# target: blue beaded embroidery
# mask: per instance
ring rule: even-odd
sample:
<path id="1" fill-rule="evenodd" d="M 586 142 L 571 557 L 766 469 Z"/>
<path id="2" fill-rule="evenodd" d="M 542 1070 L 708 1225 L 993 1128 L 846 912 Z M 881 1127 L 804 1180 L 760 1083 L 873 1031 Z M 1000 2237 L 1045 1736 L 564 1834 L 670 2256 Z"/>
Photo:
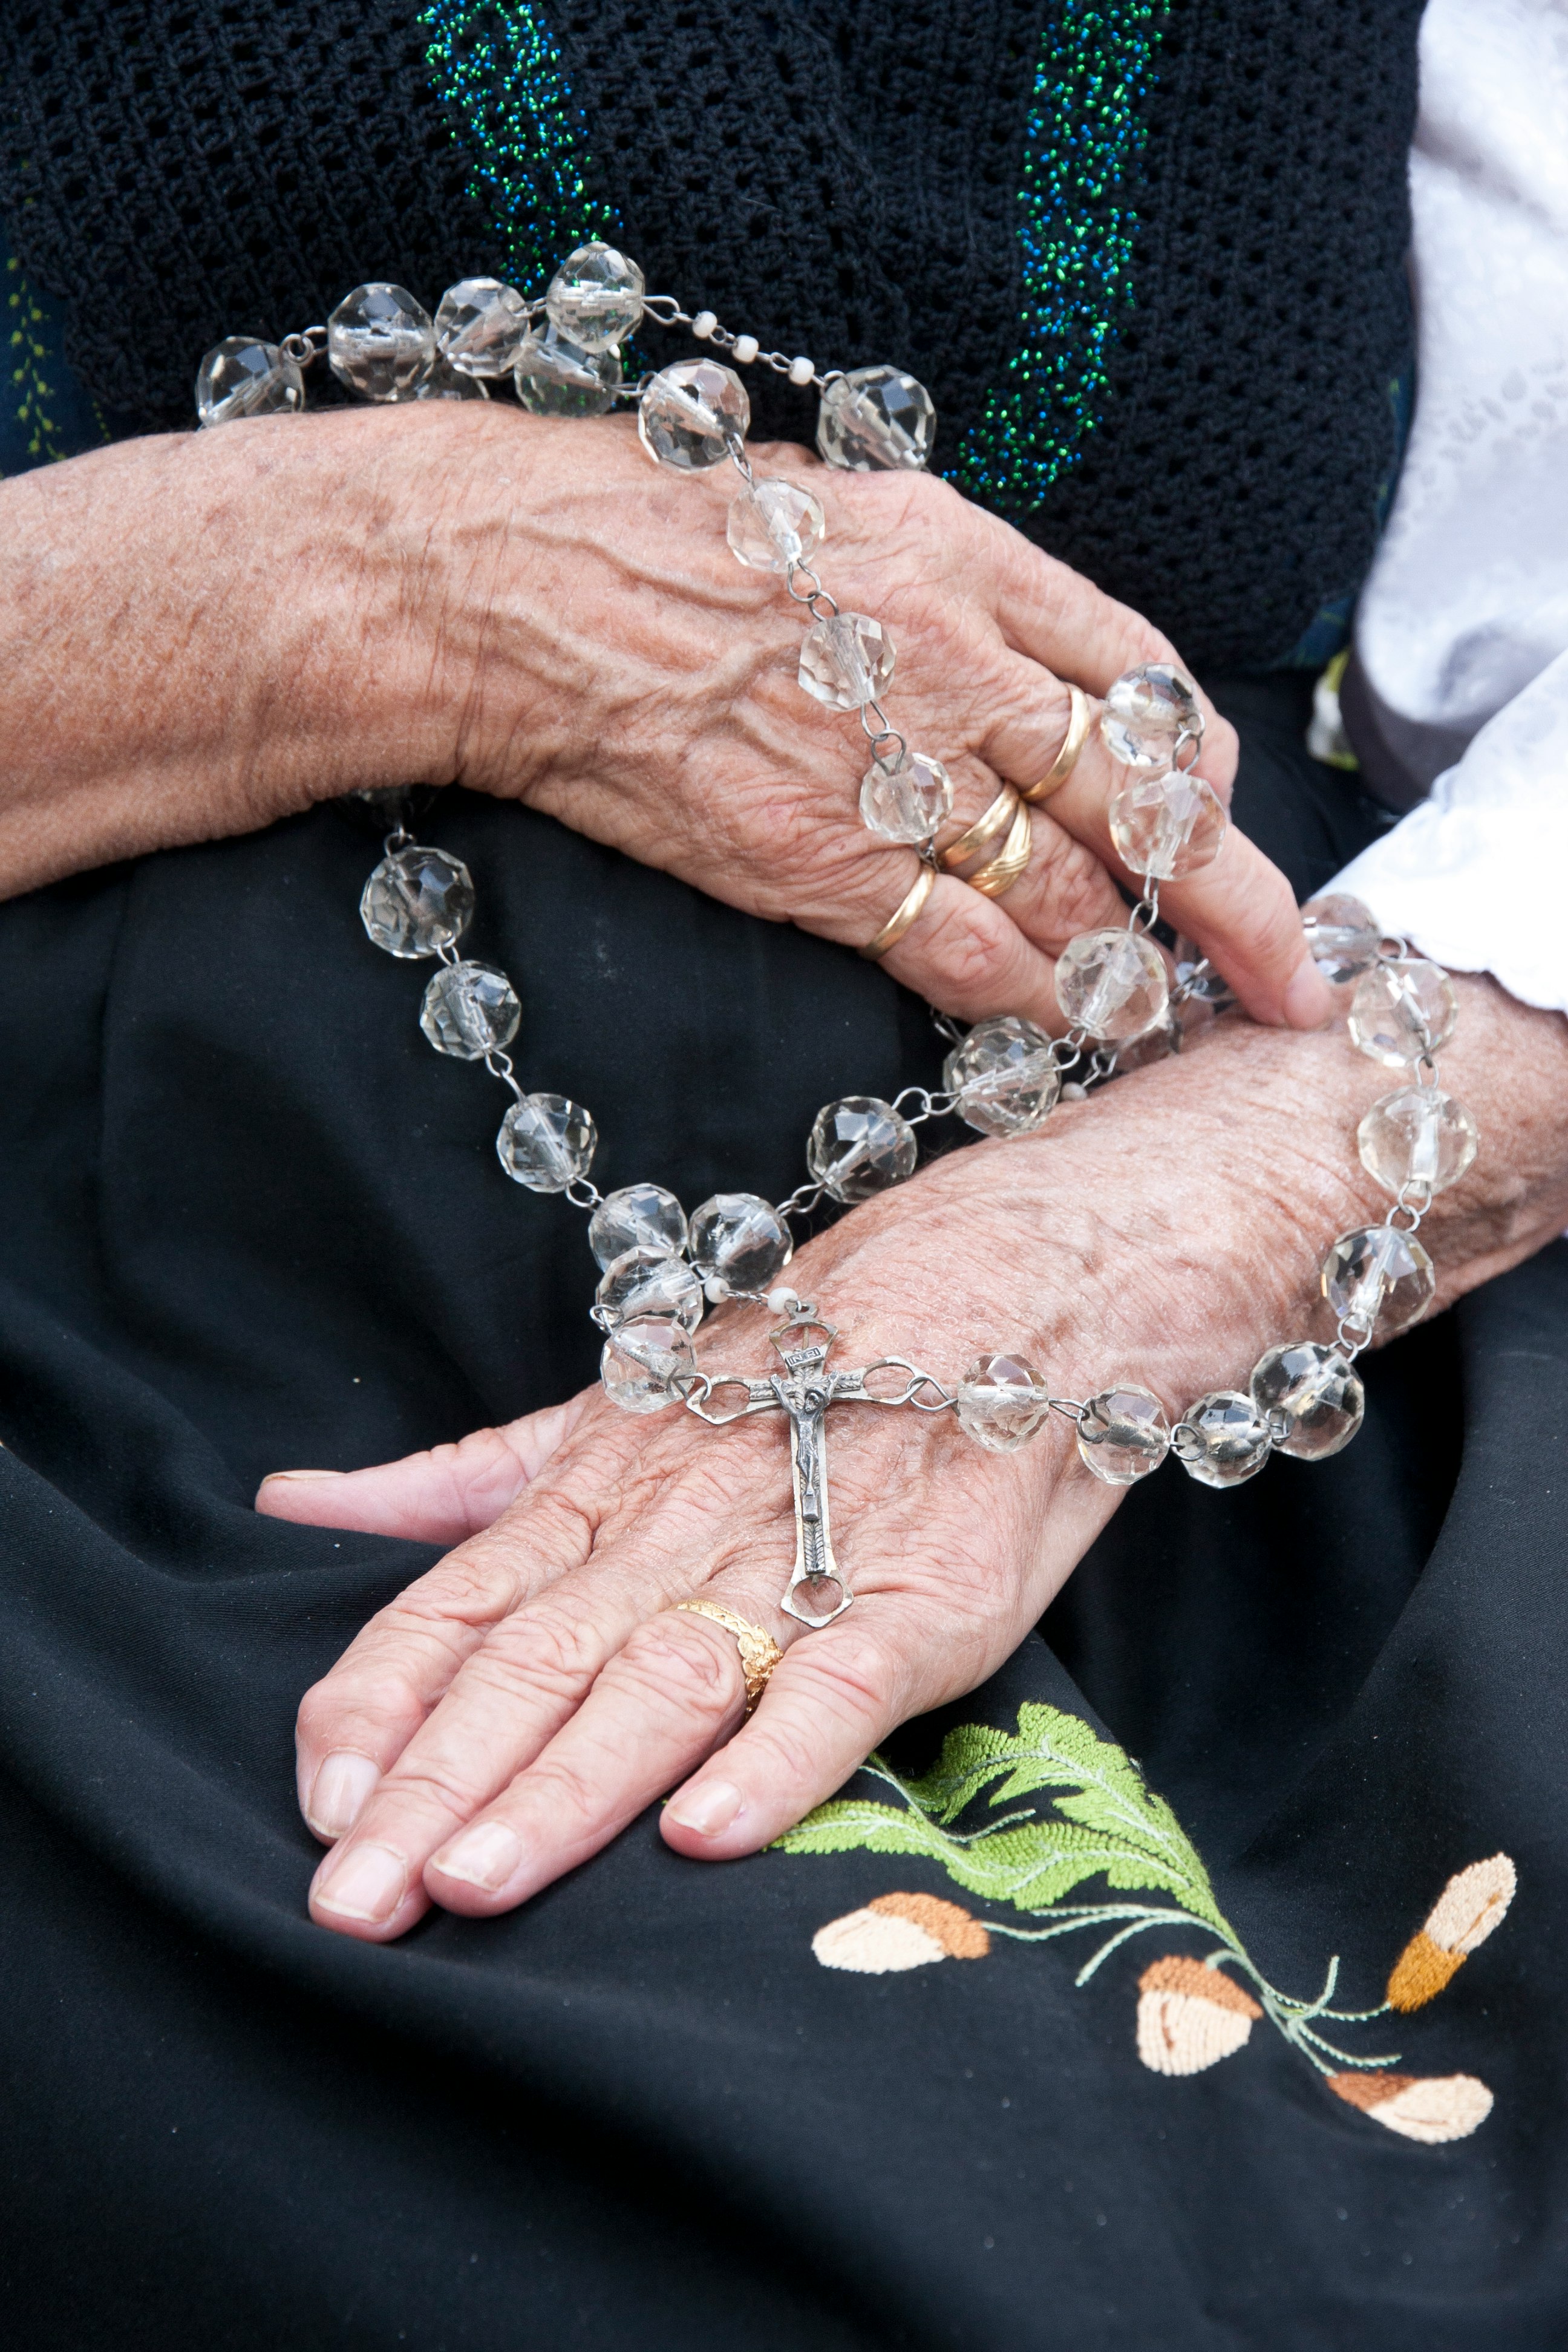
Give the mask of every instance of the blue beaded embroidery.
<path id="1" fill-rule="evenodd" d="M 613 206 L 591 194 L 584 121 L 572 96 L 558 50 L 529 0 L 430 0 L 420 18 L 430 37 L 426 57 L 436 95 L 468 131 L 473 163 L 470 189 L 501 237 L 510 272 L 527 287 L 552 272 L 564 256 L 589 237 L 614 236 L 619 225 Z"/>
<path id="2" fill-rule="evenodd" d="M 1131 269 L 1137 223 L 1131 188 L 1146 136 L 1142 112 L 1166 13 L 1163 0 L 1067 0 L 1042 49 L 1031 106 L 1020 214 L 1024 291 L 1023 341 L 951 470 L 959 486 L 979 500 L 1016 512 L 1037 508 L 1060 473 L 1078 460 L 1109 390 L 1108 351 L 1132 300 Z"/>

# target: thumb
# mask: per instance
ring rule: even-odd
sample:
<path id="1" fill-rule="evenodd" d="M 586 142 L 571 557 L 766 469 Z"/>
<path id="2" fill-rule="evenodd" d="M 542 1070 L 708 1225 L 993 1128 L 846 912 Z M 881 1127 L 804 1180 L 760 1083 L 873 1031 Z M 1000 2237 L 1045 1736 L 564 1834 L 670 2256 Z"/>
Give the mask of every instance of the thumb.
<path id="1" fill-rule="evenodd" d="M 452 1545 L 489 1528 L 536 1476 L 575 1425 L 590 1391 L 559 1404 L 394 1462 L 353 1471 L 287 1470 L 269 1475 L 258 1489 L 256 1511 L 289 1521 Z"/>

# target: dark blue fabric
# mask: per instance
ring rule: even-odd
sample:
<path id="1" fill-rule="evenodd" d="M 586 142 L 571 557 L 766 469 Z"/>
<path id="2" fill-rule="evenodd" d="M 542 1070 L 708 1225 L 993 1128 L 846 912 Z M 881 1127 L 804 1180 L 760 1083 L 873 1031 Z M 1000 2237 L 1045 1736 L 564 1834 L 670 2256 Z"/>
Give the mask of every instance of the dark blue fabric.
<path id="1" fill-rule="evenodd" d="M 0 320 L 3 324 L 4 365 L 0 369 L 0 479 L 100 446 L 127 424 L 100 407 L 64 355 L 65 320 L 62 306 L 24 276 L 19 260 L 11 253 L 0 221 Z"/>

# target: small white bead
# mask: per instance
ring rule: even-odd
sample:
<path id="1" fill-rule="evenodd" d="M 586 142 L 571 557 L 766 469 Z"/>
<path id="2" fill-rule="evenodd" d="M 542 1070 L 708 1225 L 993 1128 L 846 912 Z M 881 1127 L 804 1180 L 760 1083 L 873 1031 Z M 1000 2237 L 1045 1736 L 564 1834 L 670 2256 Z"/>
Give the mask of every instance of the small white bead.
<path id="1" fill-rule="evenodd" d="M 692 321 L 691 331 L 695 339 L 707 340 L 711 336 L 718 322 L 715 312 L 705 310 L 698 313 Z"/>
<path id="2" fill-rule="evenodd" d="M 788 1287 L 780 1287 L 767 1293 L 766 1303 L 771 1313 L 783 1316 L 796 1310 L 800 1303 L 795 1293 Z"/>
<path id="3" fill-rule="evenodd" d="M 758 355 L 760 346 L 757 339 L 748 334 L 736 337 L 733 346 L 733 356 L 738 364 L 748 365 L 754 362 Z"/>
<path id="4" fill-rule="evenodd" d="M 793 384 L 803 385 L 811 382 L 815 374 L 815 363 L 810 358 L 801 355 L 793 359 L 788 369 L 788 379 Z"/>

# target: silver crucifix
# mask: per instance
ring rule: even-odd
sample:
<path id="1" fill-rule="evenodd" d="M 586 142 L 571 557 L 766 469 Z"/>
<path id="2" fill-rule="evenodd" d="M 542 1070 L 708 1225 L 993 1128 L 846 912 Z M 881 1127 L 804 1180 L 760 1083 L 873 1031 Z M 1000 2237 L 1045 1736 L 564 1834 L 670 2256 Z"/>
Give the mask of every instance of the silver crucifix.
<path id="1" fill-rule="evenodd" d="M 945 1411 L 954 1399 L 939 1382 L 901 1358 L 883 1359 L 858 1370 L 828 1373 L 826 1363 L 838 1331 L 804 1304 L 769 1338 L 785 1370 L 764 1380 L 702 1376 L 685 1399 L 688 1408 L 714 1427 L 769 1409 L 781 1409 L 789 1416 L 796 1541 L 795 1569 L 778 1606 L 813 1631 L 831 1623 L 852 1605 L 854 1596 L 836 1559 L 831 1544 L 826 1447 L 826 1414 L 831 1406 L 843 1402 Z M 866 1380 L 881 1370 L 901 1370 L 907 1377 L 900 1393 L 881 1396 L 868 1391 Z M 718 1391 L 731 1387 L 745 1390 L 747 1402 L 728 1412 L 710 1412 L 707 1403 Z"/>

